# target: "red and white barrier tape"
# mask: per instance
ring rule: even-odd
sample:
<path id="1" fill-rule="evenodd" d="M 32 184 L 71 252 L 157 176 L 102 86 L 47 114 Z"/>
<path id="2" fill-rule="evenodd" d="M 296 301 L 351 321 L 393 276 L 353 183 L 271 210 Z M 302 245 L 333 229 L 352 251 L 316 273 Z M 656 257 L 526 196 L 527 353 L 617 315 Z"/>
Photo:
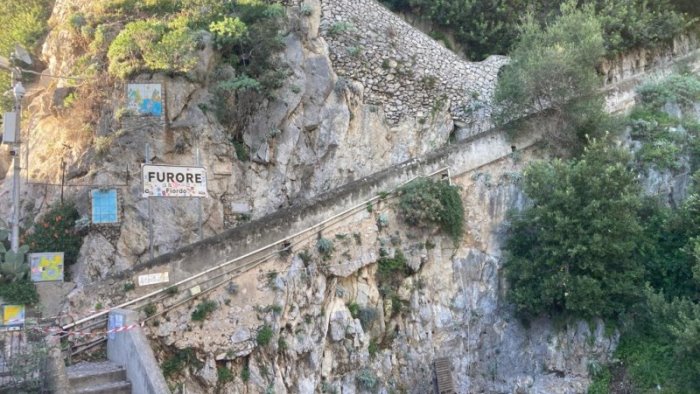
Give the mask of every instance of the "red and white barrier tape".
<path id="1" fill-rule="evenodd" d="M 59 327 L 47 327 L 42 329 L 35 327 L 31 327 L 30 329 L 47 333 L 55 335 L 62 334 L 72 335 L 79 336 L 98 336 L 121 332 L 144 326 L 144 322 L 142 322 L 120 327 L 119 327 L 104 331 L 76 331 L 64 330 Z"/>

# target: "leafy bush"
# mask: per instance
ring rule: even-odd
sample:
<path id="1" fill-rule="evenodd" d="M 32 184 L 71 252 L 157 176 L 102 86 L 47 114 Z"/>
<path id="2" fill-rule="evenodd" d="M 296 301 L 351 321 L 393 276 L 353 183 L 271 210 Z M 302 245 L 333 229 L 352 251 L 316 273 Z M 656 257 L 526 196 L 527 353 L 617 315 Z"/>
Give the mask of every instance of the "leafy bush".
<path id="1" fill-rule="evenodd" d="M 274 334 L 271 327 L 267 325 L 264 325 L 258 332 L 256 336 L 256 341 L 259 346 L 266 346 L 270 343 L 272 338 Z"/>
<path id="2" fill-rule="evenodd" d="M 404 221 L 410 225 L 417 226 L 426 226 L 430 224 L 436 224 L 456 242 L 461 238 L 464 228 L 464 209 L 457 187 L 441 181 L 434 181 L 428 178 L 418 178 L 400 189 L 399 212 Z"/>
<path id="3" fill-rule="evenodd" d="M 667 102 L 677 103 L 682 106 L 687 107 L 691 107 L 698 101 L 700 101 L 700 77 L 693 74 L 674 74 L 662 80 L 656 81 L 652 81 L 642 84 L 637 90 L 639 99 L 643 106 L 652 110 L 660 110 Z"/>
<path id="4" fill-rule="evenodd" d="M 411 270 L 406 263 L 406 259 L 401 250 L 396 250 L 393 257 L 383 256 L 379 258 L 377 271 L 376 273 L 378 282 L 380 283 L 380 291 L 382 287 L 388 287 L 392 289 L 398 288 L 405 277 L 411 274 Z"/>
<path id="5" fill-rule="evenodd" d="M 615 318 L 640 299 L 639 289 L 644 269 L 634 254 L 641 245 L 643 233 L 637 213 L 641 205 L 639 196 L 640 190 L 635 174 L 628 169 L 630 155 L 619 148 L 608 147 L 605 141 L 593 141 L 579 160 L 532 163 L 525 172 L 524 191 L 532 201 L 532 206 L 512 217 L 511 232 L 505 248 L 507 258 L 504 265 L 506 277 L 510 286 L 508 297 L 515 305 L 518 314 L 525 319 L 542 315 Z"/>
<path id="6" fill-rule="evenodd" d="M 562 15 L 544 29 L 530 16 L 523 24 L 520 39 L 511 55 L 511 63 L 503 69 L 495 94 L 497 122 L 503 125 L 516 118 L 546 110 L 553 111 L 563 125 L 562 136 L 566 139 L 585 143 L 585 136 L 595 137 L 599 131 L 599 123 L 604 119 L 601 100 L 598 93 L 600 81 L 594 69 L 604 52 L 600 22 L 595 16 L 591 7 L 585 7 L 581 10 L 576 9 L 574 2 L 569 1 L 561 5 Z"/>
<path id="7" fill-rule="evenodd" d="M 395 11 L 409 12 L 419 17 L 430 21 L 437 26 L 452 33 L 465 50 L 466 55 L 473 60 L 481 60 L 492 54 L 507 54 L 521 36 L 518 26 L 521 17 L 529 12 L 543 26 L 559 15 L 559 2 L 540 0 L 532 0 L 517 2 L 502 0 L 441 0 L 380 0 Z M 700 14 L 699 10 L 691 0 L 673 0 L 676 9 L 666 0 L 651 1 L 643 0 L 620 1 L 612 0 L 587 0 L 578 2 L 579 7 L 594 6 L 597 14 L 601 19 L 604 34 L 605 46 L 609 53 L 618 53 L 630 48 L 641 47 L 652 47 L 667 41 L 684 30 L 688 29 L 693 21 L 682 15 L 679 11 Z"/>
<path id="8" fill-rule="evenodd" d="M 126 78 L 136 73 L 145 71 L 154 72 L 160 71 L 172 74 L 187 73 L 194 69 L 198 61 L 197 48 L 199 40 L 197 34 L 179 20 L 168 23 L 157 20 L 140 20 L 127 24 L 111 44 L 108 51 L 109 65 L 109 71 L 112 75 L 122 78 Z"/>
<path id="9" fill-rule="evenodd" d="M 29 252 L 64 252 L 64 264 L 66 268 L 70 266 L 76 262 L 84 238 L 79 234 L 75 228 L 75 223 L 80 217 L 78 211 L 72 203 L 67 203 L 63 205 L 56 205 L 43 215 L 39 220 L 34 223 L 31 233 L 25 237 L 25 242 L 29 247 Z"/>
<path id="10" fill-rule="evenodd" d="M 194 367 L 196 369 L 200 368 L 202 364 L 197 358 L 194 348 L 186 348 L 184 349 L 179 349 L 172 355 L 165 360 L 161 366 L 164 376 L 167 378 L 178 373 L 188 366 Z"/>
<path id="11" fill-rule="evenodd" d="M 0 285 L 0 296 L 7 304 L 19 304 L 32 305 L 39 302 L 39 296 L 36 290 L 34 283 L 26 279 L 20 279 L 4 283 Z"/>
<path id="12" fill-rule="evenodd" d="M 192 313 L 191 317 L 193 321 L 202 321 L 206 319 L 212 312 L 216 310 L 218 305 L 215 301 L 209 300 L 205 300 L 198 305 Z"/>

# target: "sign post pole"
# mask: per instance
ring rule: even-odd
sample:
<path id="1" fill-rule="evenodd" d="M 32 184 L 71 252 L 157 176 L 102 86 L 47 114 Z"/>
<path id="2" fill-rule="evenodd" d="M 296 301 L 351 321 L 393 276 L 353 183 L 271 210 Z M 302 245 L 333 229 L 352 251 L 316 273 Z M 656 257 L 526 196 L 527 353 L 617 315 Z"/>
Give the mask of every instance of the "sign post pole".
<path id="1" fill-rule="evenodd" d="M 201 197 L 196 197 L 197 204 L 198 218 L 198 231 L 199 241 L 203 240 L 203 223 L 202 201 Z M 201 166 L 201 160 L 200 147 L 199 138 L 197 138 L 196 143 L 196 166 Z"/>
<path id="2" fill-rule="evenodd" d="M 154 257 L 153 244 L 153 232 L 154 234 L 153 225 L 153 218 L 151 202 L 151 198 L 150 194 L 147 198 L 148 213 L 149 229 L 149 253 L 151 261 Z M 145 164 L 151 164 L 150 156 L 151 158 L 150 148 L 150 144 L 147 143 L 145 146 Z"/>

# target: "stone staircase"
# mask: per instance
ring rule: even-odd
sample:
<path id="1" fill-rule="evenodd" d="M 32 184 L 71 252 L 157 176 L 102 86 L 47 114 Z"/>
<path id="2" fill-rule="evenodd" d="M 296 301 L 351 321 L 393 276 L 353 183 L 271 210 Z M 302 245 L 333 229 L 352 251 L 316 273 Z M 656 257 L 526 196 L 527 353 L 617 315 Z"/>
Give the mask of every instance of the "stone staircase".
<path id="1" fill-rule="evenodd" d="M 438 358 L 434 360 L 434 368 L 437 382 L 437 394 L 455 394 L 457 393 L 454 386 L 452 375 L 452 365 L 451 361 L 447 358 Z"/>
<path id="2" fill-rule="evenodd" d="M 132 394 L 131 383 L 127 380 L 126 371 L 123 367 L 116 364 L 110 361 L 99 361 L 101 362 L 80 363 L 66 368 L 71 389 L 71 393 L 78 394 Z"/>

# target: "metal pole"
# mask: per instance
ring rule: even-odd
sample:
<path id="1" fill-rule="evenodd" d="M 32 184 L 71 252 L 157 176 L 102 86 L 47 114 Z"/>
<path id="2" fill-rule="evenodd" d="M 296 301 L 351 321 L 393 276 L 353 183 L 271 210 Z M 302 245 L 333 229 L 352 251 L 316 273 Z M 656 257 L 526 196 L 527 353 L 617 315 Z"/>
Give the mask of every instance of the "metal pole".
<path id="1" fill-rule="evenodd" d="M 147 197 L 148 211 L 149 233 L 149 254 L 151 261 L 154 257 L 154 239 L 153 218 L 151 201 L 151 197 L 149 196 Z M 145 146 L 145 164 L 151 164 L 150 156 L 151 158 L 150 148 L 150 144 L 147 143 Z"/>
<path id="2" fill-rule="evenodd" d="M 21 102 L 24 92 L 20 79 L 21 75 L 20 70 L 14 69 L 12 77 L 13 81 L 13 91 L 15 98 L 15 110 L 17 114 L 17 129 L 16 142 L 12 145 L 13 165 L 13 209 L 11 235 L 11 250 L 16 253 L 19 249 L 19 232 L 20 210 L 20 147 L 21 129 L 20 125 L 21 121 Z"/>
<path id="3" fill-rule="evenodd" d="M 61 165 L 61 169 L 62 173 L 61 174 L 61 194 L 60 199 L 62 207 L 64 203 L 64 195 L 65 175 L 65 162 L 62 158 Z"/>
<path id="4" fill-rule="evenodd" d="M 202 201 L 202 197 L 196 197 L 197 204 L 198 218 L 198 231 L 199 241 L 203 240 L 203 220 Z M 199 142 L 199 138 L 197 138 L 196 143 L 196 166 L 200 166 L 201 164 L 200 146 Z"/>

